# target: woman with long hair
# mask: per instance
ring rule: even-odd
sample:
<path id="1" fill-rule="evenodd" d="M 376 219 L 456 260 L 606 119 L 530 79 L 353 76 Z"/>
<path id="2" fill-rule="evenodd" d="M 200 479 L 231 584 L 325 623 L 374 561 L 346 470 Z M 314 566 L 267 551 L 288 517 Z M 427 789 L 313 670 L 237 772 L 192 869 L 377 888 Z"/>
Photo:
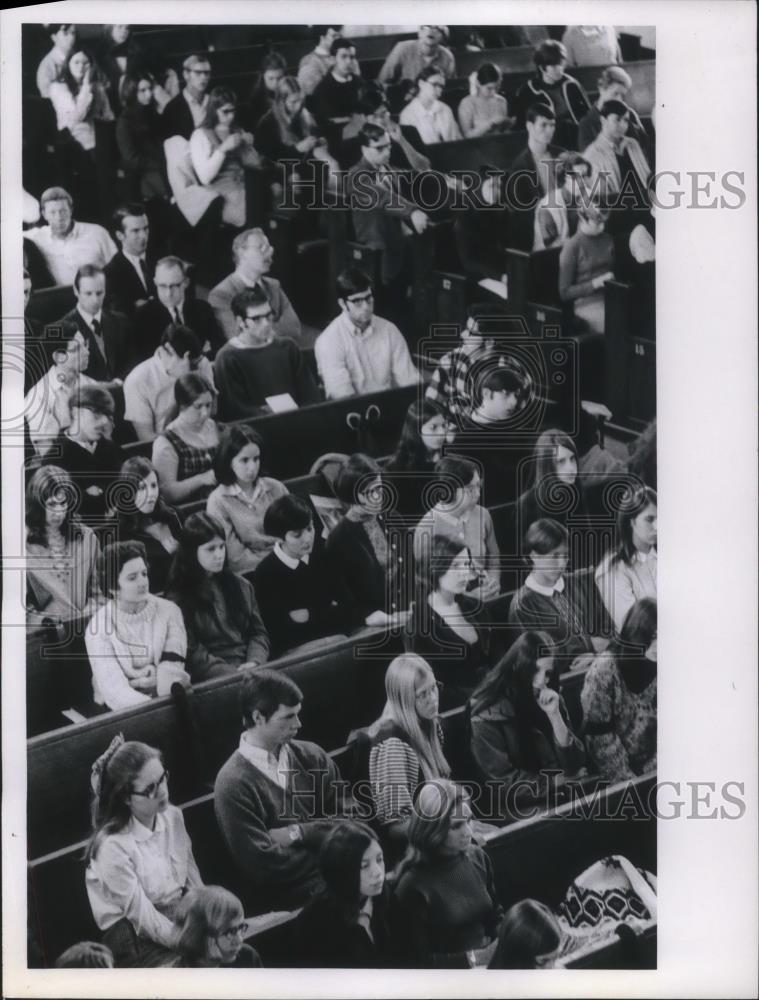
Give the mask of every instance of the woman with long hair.
<path id="1" fill-rule="evenodd" d="M 426 783 L 420 791 L 408 825 L 408 849 L 397 870 L 395 886 L 398 920 L 398 934 L 410 966 L 426 968 L 464 968 L 486 965 L 493 953 L 503 912 L 496 895 L 491 863 L 484 850 L 473 843 L 471 824 L 472 814 L 466 793 L 461 787 L 448 780 L 435 779 Z"/>
<path id="2" fill-rule="evenodd" d="M 531 485 L 519 498 L 519 523 L 525 531 L 538 518 L 548 517 L 565 525 L 570 516 L 575 517 L 587 514 L 586 500 L 581 479 L 578 475 L 578 453 L 573 438 L 555 427 L 542 432 L 535 443 L 532 466 L 534 471 Z"/>
<path id="3" fill-rule="evenodd" d="M 58 622 L 90 614 L 104 601 L 97 578 L 96 567 L 100 549 L 95 532 L 80 521 L 75 511 L 78 497 L 71 476 L 60 467 L 49 465 L 38 469 L 31 478 L 26 491 L 26 551 L 27 621 L 34 623 L 47 619 Z"/>
<path id="4" fill-rule="evenodd" d="M 144 546 L 139 541 L 118 541 L 105 544 L 98 561 L 98 573 L 102 592 L 106 595 L 106 603 L 92 616 L 85 633 L 85 642 L 92 672 L 94 703 L 118 710 L 143 703 L 158 695 L 168 694 L 173 682 L 189 685 L 190 679 L 184 669 L 187 646 L 187 637 L 179 608 L 171 601 L 152 594 L 149 589 L 147 559 Z"/>
<path id="5" fill-rule="evenodd" d="M 170 965 L 175 961 L 180 929 L 175 921 L 177 907 L 186 890 L 202 886 L 202 880 L 195 861 L 181 811 L 169 802 L 168 775 L 158 750 L 142 742 L 126 741 L 120 733 L 92 766 L 92 836 L 87 847 L 85 880 L 92 914 L 118 967 L 146 967 Z"/>
<path id="6" fill-rule="evenodd" d="M 223 87 L 216 87 L 209 94 L 205 118 L 201 126 L 194 130 L 190 139 L 190 157 L 193 168 L 201 184 L 214 190 L 223 197 L 222 222 L 237 228 L 245 226 L 247 219 L 245 168 L 260 168 L 262 160 L 253 145 L 253 135 L 236 125 L 237 99 L 233 91 Z"/>
<path id="7" fill-rule="evenodd" d="M 451 109 L 440 99 L 445 89 L 446 81 L 445 74 L 433 63 L 423 68 L 416 78 L 417 93 L 401 111 L 399 119 L 401 126 L 412 126 L 416 128 L 424 145 L 459 140 L 462 136 Z"/>
<path id="8" fill-rule="evenodd" d="M 547 905 L 534 899 L 524 899 L 510 907 L 505 914 L 501 926 L 496 949 L 488 965 L 489 969 L 529 969 L 548 967 L 553 956 L 558 952 L 565 933 L 558 919 Z"/>
<path id="9" fill-rule="evenodd" d="M 286 75 L 287 69 L 287 63 L 285 59 L 280 53 L 272 51 L 265 55 L 260 66 L 260 74 L 250 93 L 250 99 L 240 110 L 240 117 L 241 123 L 248 131 L 256 133 L 260 122 L 267 112 L 271 110 L 276 100 L 278 86 Z"/>
<path id="10" fill-rule="evenodd" d="M 157 472 L 162 493 L 169 503 L 182 503 L 208 494 L 217 483 L 213 462 L 219 440 L 219 429 L 211 414 L 213 405 L 214 389 L 203 376 L 191 372 L 178 378 L 174 385 L 175 407 L 162 434 L 155 439 L 152 450 L 152 462 Z"/>
<path id="11" fill-rule="evenodd" d="M 162 136 L 162 122 L 156 96 L 158 85 L 151 73 L 144 71 L 123 77 L 121 85 L 121 101 L 123 109 L 116 122 L 116 139 L 123 170 L 133 180 L 134 196 L 147 200 L 168 197 L 168 190 L 165 178 L 165 159 Z"/>
<path id="12" fill-rule="evenodd" d="M 637 488 L 631 488 L 623 499 L 617 515 L 616 547 L 606 555 L 597 568 L 595 575 L 596 585 L 617 629 L 621 629 L 628 612 L 636 601 L 645 598 L 656 599 L 657 570 L 657 493 L 645 485 Z"/>
<path id="13" fill-rule="evenodd" d="M 417 594 L 408 628 L 407 649 L 423 657 L 442 685 L 441 706 L 446 710 L 462 705 L 490 665 L 491 639 L 486 613 L 480 601 L 467 597 L 467 591 L 477 585 L 479 579 L 468 548 L 456 541 L 443 536 L 433 538 L 430 553 L 425 552 L 416 572 Z"/>
<path id="14" fill-rule="evenodd" d="M 471 736 L 471 751 L 483 781 L 498 782 L 500 794 L 510 801 L 509 791 L 520 782 L 531 783 L 535 797 L 540 797 L 547 784 L 547 771 L 561 771 L 568 775 L 575 775 L 584 765 L 584 746 L 571 729 L 565 704 L 559 692 L 552 653 L 553 643 L 547 633 L 528 631 L 521 635 L 473 693 L 468 705 Z"/>
<path id="15" fill-rule="evenodd" d="M 267 661 L 269 654 L 269 640 L 259 612 L 252 585 L 244 578 L 233 573 L 228 566 L 226 552 L 226 533 L 223 525 L 208 513 L 197 513 L 189 516 L 185 522 L 167 584 L 167 594 L 181 609 L 188 635 L 187 669 L 194 682 L 232 673 L 239 669 L 260 665 Z"/>
<path id="16" fill-rule="evenodd" d="M 160 592 L 164 590 L 172 558 L 177 549 L 181 528 L 181 523 L 174 509 L 168 506 L 161 496 L 157 473 L 151 461 L 143 456 L 136 456 L 124 461 L 119 474 L 123 487 L 117 499 L 118 536 L 121 541 L 129 540 L 138 541 L 144 545 L 147 557 L 150 588 L 152 592 Z"/>
<path id="17" fill-rule="evenodd" d="M 179 932 L 176 948 L 181 957 L 174 967 L 201 968 L 261 968 L 261 958 L 252 947 L 244 942 L 244 936 L 248 930 L 241 901 L 233 893 L 220 886 L 208 885 L 195 888 L 186 893 L 177 908 L 175 917 Z"/>
<path id="18" fill-rule="evenodd" d="M 58 131 L 68 130 L 73 140 L 86 152 L 94 151 L 96 139 L 95 121 L 113 121 L 114 117 L 106 91 L 94 60 L 88 51 L 80 46 L 74 45 L 64 66 L 59 80 L 50 85 L 50 96 L 56 115 Z"/>
<path id="19" fill-rule="evenodd" d="M 253 572 L 275 545 L 277 539 L 264 533 L 263 523 L 266 512 L 274 501 L 288 492 L 287 488 L 278 480 L 260 474 L 264 453 L 263 440 L 256 430 L 244 424 L 231 424 L 222 432 L 214 462 L 214 469 L 218 485 L 207 499 L 207 512 L 223 524 L 227 534 L 227 556 L 230 569 L 234 572 L 247 574 Z"/>
<path id="20" fill-rule="evenodd" d="M 597 657 L 586 674 L 581 697 L 584 716 L 584 732 L 589 755 L 598 772 L 611 781 L 621 781 L 656 769 L 657 687 L 657 602 L 650 598 L 642 598 L 631 607 L 618 634 L 612 641 L 605 653 Z"/>
<path id="21" fill-rule="evenodd" d="M 402 516 L 420 518 L 432 505 L 424 502 L 425 496 L 436 479 L 435 466 L 442 456 L 442 450 L 445 443 L 448 427 L 443 410 L 436 403 L 425 398 L 410 403 L 395 453 L 385 468 L 386 480 L 391 483 L 396 496 L 395 511 Z"/>
<path id="22" fill-rule="evenodd" d="M 385 861 L 382 849 L 373 830 L 363 822 L 347 821 L 335 826 L 322 845 L 319 857 L 320 868 L 325 885 L 324 891 L 305 907 L 294 925 L 295 965 L 316 968 L 372 968 L 393 967 L 395 954 L 389 917 L 389 890 L 385 881 Z"/>
<path id="23" fill-rule="evenodd" d="M 470 93 L 461 100 L 457 114 L 460 127 L 464 138 L 475 138 L 489 133 L 503 131 L 509 128 L 512 121 L 508 115 L 508 105 L 506 99 L 498 93 L 502 79 L 501 71 L 492 63 L 483 63 L 470 77 Z"/>

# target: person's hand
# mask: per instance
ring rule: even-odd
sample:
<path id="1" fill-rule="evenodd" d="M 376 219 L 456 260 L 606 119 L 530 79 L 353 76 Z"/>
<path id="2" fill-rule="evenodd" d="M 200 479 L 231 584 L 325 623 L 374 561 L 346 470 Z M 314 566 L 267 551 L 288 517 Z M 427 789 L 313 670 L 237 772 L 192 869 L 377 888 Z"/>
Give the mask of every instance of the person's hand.
<path id="1" fill-rule="evenodd" d="M 239 665 L 237 669 L 240 671 L 247 669 L 257 668 L 260 664 L 256 661 L 248 661 Z"/>
<path id="2" fill-rule="evenodd" d="M 157 670 L 156 665 L 150 664 L 145 668 L 145 672 L 141 676 L 130 679 L 130 685 L 137 690 L 150 689 L 156 686 Z"/>
<path id="3" fill-rule="evenodd" d="M 608 271 L 592 279 L 592 284 L 595 289 L 601 288 L 606 282 L 613 279 L 614 275 L 612 271 Z"/>
<path id="4" fill-rule="evenodd" d="M 608 420 L 612 419 L 612 412 L 604 404 L 588 400 L 581 400 L 581 409 L 585 412 L 592 416 L 598 417 L 602 417 Z"/>
<path id="5" fill-rule="evenodd" d="M 543 688 L 539 693 L 536 699 L 537 704 L 541 709 L 550 718 L 554 718 L 560 715 L 560 698 L 558 692 L 550 688 Z"/>
<path id="6" fill-rule="evenodd" d="M 272 828 L 268 830 L 271 842 L 277 846 L 286 847 L 290 846 L 295 842 L 290 833 L 291 826 L 286 826 L 282 827 Z"/>
<path id="7" fill-rule="evenodd" d="M 242 134 L 238 132 L 231 132 L 229 136 L 220 144 L 219 149 L 225 153 L 237 149 L 243 140 L 242 139 Z"/>
<path id="8" fill-rule="evenodd" d="M 386 125 L 386 130 L 391 140 L 398 142 L 402 137 L 402 132 L 400 124 L 391 119 L 389 119 Z"/>
<path id="9" fill-rule="evenodd" d="M 410 221 L 415 231 L 419 234 L 423 233 L 427 229 L 430 220 L 424 212 L 416 208 L 411 214 Z"/>
<path id="10" fill-rule="evenodd" d="M 300 624 L 306 624 L 310 619 L 310 615 L 308 609 L 302 608 L 304 609 L 297 609 L 289 612 L 289 616 L 293 622 Z"/>
<path id="11" fill-rule="evenodd" d="M 202 485 L 206 485 L 215 486 L 217 483 L 216 475 L 213 469 L 209 469 L 204 473 L 201 474 L 201 481 Z"/>
<path id="12" fill-rule="evenodd" d="M 254 137 L 252 133 L 245 131 L 238 132 L 242 142 L 248 145 L 252 146 L 254 141 Z"/>
<path id="13" fill-rule="evenodd" d="M 583 653 L 574 658 L 570 666 L 570 671 L 580 670 L 590 666 L 593 662 L 595 658 L 595 653 Z"/>
<path id="14" fill-rule="evenodd" d="M 394 628 L 399 628 L 405 626 L 408 622 L 410 615 L 410 611 L 404 611 L 400 612 L 396 612 L 389 616 L 389 625 Z"/>
<path id="15" fill-rule="evenodd" d="M 314 149 L 318 142 L 317 136 L 307 136 L 295 145 L 295 149 L 302 153 L 307 153 Z"/>
<path id="16" fill-rule="evenodd" d="M 365 625 L 372 627 L 378 627 L 388 625 L 390 621 L 390 617 L 383 610 L 378 610 L 369 614 L 365 619 Z"/>
<path id="17" fill-rule="evenodd" d="M 116 388 L 122 387 L 124 383 L 120 378 L 114 378 L 107 384 L 111 387 Z"/>

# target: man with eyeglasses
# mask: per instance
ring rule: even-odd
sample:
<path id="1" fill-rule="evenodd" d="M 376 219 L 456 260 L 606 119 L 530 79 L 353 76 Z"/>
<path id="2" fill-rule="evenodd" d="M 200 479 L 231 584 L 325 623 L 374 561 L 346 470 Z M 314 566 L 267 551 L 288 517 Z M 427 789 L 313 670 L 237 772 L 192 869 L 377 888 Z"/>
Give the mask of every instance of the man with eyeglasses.
<path id="1" fill-rule="evenodd" d="M 183 75 L 186 87 L 167 104 L 161 117 L 164 141 L 178 134 L 189 141 L 193 131 L 202 125 L 207 111 L 208 99 L 207 91 L 210 83 L 211 67 L 207 54 L 197 53 L 189 56 L 183 61 Z"/>
<path id="2" fill-rule="evenodd" d="M 339 275 L 337 281 L 337 296 L 342 312 L 320 335 L 315 342 L 315 352 L 318 369 L 328 398 L 335 399 L 374 392 L 418 382 L 420 377 L 401 332 L 394 324 L 374 314 L 374 295 L 371 280 L 358 268 L 348 268 Z"/>
<path id="3" fill-rule="evenodd" d="M 217 354 L 214 365 L 215 379 L 219 392 L 219 419 L 226 421 L 244 420 L 268 411 L 267 399 L 287 394 L 297 406 L 303 406 L 319 401 L 319 394 L 315 381 L 298 346 L 289 338 L 275 337 L 272 322 L 273 311 L 265 294 L 259 288 L 249 288 L 235 296 L 230 305 L 239 331 Z"/>

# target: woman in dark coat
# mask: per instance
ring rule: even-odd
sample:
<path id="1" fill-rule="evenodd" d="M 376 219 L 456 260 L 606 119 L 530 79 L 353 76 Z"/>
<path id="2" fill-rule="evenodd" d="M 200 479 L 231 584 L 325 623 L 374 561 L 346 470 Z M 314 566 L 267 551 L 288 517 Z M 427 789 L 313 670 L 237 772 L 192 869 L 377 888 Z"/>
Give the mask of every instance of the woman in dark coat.
<path id="1" fill-rule="evenodd" d="M 116 123 L 116 138 L 122 167 L 131 179 L 134 188 L 133 195 L 148 200 L 157 197 L 168 198 L 168 189 L 165 178 L 164 157 L 161 133 L 161 118 L 155 98 L 156 81 L 147 71 L 125 77 L 121 87 L 121 99 L 124 108 Z"/>

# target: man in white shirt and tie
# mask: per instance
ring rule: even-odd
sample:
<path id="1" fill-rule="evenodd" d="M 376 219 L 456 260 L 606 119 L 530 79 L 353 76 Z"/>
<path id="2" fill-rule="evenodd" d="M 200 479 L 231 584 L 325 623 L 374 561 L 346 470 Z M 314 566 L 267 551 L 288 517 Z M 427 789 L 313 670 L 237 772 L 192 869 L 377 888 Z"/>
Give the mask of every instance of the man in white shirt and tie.
<path id="1" fill-rule="evenodd" d="M 135 201 L 121 206 L 114 212 L 112 230 L 120 249 L 105 268 L 108 306 L 131 317 L 134 310 L 155 296 L 155 289 L 152 276 L 153 262 L 148 254 L 149 232 L 149 223 L 144 205 Z"/>

